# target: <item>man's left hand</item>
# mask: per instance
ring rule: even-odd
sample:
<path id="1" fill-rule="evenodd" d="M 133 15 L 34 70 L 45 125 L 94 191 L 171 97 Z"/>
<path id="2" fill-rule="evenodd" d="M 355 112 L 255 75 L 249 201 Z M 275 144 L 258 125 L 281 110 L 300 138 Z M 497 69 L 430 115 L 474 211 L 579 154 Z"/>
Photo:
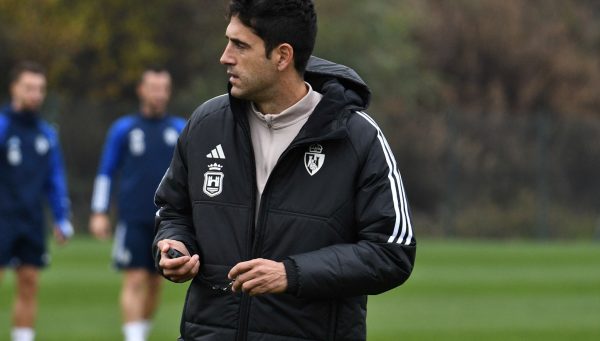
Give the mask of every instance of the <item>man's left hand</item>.
<path id="1" fill-rule="evenodd" d="M 68 242 L 68 237 L 64 236 L 58 226 L 55 226 L 54 231 L 54 236 L 57 243 L 57 244 L 62 246 L 67 244 Z"/>
<path id="2" fill-rule="evenodd" d="M 287 278 L 284 263 L 259 258 L 236 264 L 230 271 L 228 275 L 229 279 L 233 280 L 232 291 L 237 292 L 242 291 L 252 296 L 257 295 L 271 293 L 283 293 L 287 288 Z"/>

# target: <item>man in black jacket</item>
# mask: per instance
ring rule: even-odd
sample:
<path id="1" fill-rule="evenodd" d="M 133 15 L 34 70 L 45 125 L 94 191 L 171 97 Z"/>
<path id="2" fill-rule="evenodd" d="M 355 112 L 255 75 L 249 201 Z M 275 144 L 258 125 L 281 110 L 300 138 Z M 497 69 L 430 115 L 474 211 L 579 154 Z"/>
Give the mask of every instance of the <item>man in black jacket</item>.
<path id="1" fill-rule="evenodd" d="M 376 123 L 364 111 L 370 99 L 369 89 L 352 69 L 311 56 L 316 34 L 316 17 L 312 0 L 234 0 L 230 3 L 226 36 L 228 42 L 221 59 L 229 77 L 229 93 L 203 103 L 194 113 L 180 137 L 171 163 L 156 193 L 155 201 L 159 207 L 154 246 L 157 266 L 164 276 L 174 282 L 191 280 L 180 327 L 182 340 L 366 340 L 366 295 L 380 293 L 402 284 L 412 272 L 416 248 L 406 195 L 391 149 Z M 169 249 L 179 250 L 184 256 L 173 257 Z"/>

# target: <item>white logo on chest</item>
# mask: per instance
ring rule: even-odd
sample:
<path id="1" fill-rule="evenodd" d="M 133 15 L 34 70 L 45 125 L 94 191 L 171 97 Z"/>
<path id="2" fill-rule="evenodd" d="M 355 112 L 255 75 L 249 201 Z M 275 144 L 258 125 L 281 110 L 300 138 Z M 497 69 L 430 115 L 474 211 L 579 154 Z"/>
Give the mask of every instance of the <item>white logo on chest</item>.
<path id="1" fill-rule="evenodd" d="M 163 133 L 163 137 L 164 141 L 167 145 L 172 147 L 173 146 L 177 143 L 177 140 L 179 136 L 179 134 L 175 129 L 170 127 L 171 128 L 166 128 Z"/>
<path id="2" fill-rule="evenodd" d="M 137 156 L 142 155 L 145 151 L 145 134 L 141 129 L 137 128 L 132 130 L 129 134 L 129 148 L 132 155 Z"/>
<path id="3" fill-rule="evenodd" d="M 47 138 L 41 135 L 36 136 L 35 144 L 35 148 L 36 152 L 40 155 L 45 155 L 48 151 L 50 148 L 50 144 Z"/>
<path id="4" fill-rule="evenodd" d="M 208 165 L 209 170 L 204 175 L 204 179 L 203 192 L 210 197 L 215 197 L 222 193 L 224 173 L 220 171 L 223 167 L 223 166 L 214 162 L 213 164 Z"/>
<path id="5" fill-rule="evenodd" d="M 304 164 L 306 169 L 310 176 L 312 176 L 318 172 L 324 164 L 325 154 L 322 153 L 323 147 L 319 144 L 314 144 L 309 147 L 309 151 L 305 153 L 304 160 Z"/>

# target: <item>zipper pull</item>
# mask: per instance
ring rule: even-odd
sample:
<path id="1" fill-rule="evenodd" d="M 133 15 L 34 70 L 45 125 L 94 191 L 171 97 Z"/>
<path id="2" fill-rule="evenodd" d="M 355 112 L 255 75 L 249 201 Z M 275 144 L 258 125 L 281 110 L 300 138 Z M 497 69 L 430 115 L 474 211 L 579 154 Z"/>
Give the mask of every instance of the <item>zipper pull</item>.
<path id="1" fill-rule="evenodd" d="M 265 115 L 265 120 L 267 124 L 267 127 L 270 129 L 272 129 L 273 123 L 272 124 L 273 120 L 273 117 L 269 115 L 267 115 L 266 117 Z"/>

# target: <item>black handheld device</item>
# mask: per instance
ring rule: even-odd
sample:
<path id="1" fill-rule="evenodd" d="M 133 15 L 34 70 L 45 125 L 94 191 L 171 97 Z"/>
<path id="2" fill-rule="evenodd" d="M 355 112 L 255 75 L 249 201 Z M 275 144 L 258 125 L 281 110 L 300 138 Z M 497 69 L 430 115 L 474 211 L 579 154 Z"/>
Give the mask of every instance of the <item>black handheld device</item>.
<path id="1" fill-rule="evenodd" d="M 184 254 L 179 251 L 178 250 L 173 248 L 169 248 L 167 252 L 167 254 L 169 257 L 170 258 L 178 258 L 184 256 Z"/>

